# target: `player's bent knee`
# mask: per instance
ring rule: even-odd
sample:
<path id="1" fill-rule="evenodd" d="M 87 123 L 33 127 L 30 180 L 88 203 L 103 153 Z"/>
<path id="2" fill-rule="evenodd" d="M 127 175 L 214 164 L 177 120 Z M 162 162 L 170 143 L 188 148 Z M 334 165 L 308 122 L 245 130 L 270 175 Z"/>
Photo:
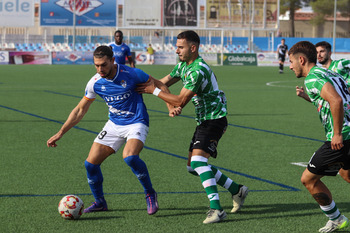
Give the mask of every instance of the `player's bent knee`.
<path id="1" fill-rule="evenodd" d="M 314 184 L 314 182 L 306 176 L 304 175 L 302 175 L 300 181 L 301 179 L 301 182 L 304 186 L 308 188 L 309 186 L 313 186 Z"/>
<path id="2" fill-rule="evenodd" d="M 187 171 L 191 174 L 197 176 L 198 176 L 197 172 L 190 166 L 187 165 Z"/>

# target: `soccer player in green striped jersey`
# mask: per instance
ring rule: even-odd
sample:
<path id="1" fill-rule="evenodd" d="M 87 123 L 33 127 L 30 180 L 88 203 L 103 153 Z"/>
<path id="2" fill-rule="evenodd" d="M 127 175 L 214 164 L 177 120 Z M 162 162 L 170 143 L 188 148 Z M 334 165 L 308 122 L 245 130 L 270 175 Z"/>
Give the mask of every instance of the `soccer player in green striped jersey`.
<path id="1" fill-rule="evenodd" d="M 316 66 L 317 56 L 316 47 L 311 43 L 307 41 L 302 41 L 295 44 L 289 51 L 290 67 L 298 78 L 305 77 L 304 85 L 309 99 L 316 107 L 325 130 L 327 140 L 314 154 L 311 158 L 301 178 L 303 184 L 319 205 L 321 209 L 329 219 L 326 225 L 318 230 L 321 232 L 331 232 L 348 227 L 349 221 L 345 216 L 341 214 L 334 201 L 331 192 L 321 180 L 322 176 L 336 176 L 338 172 L 344 180 L 350 183 L 350 94 L 345 81 L 341 75 L 326 69 Z"/>
<path id="2" fill-rule="evenodd" d="M 323 41 L 321 42 L 320 42 L 315 45 L 317 52 L 317 57 L 318 61 L 323 67 L 333 71 L 342 75 L 347 82 L 348 83 L 349 82 L 350 74 L 350 60 L 344 59 L 336 60 L 332 60 L 331 57 L 332 53 L 331 50 L 331 46 L 328 42 L 324 41 Z"/>
<path id="3" fill-rule="evenodd" d="M 152 93 L 162 99 L 170 105 L 183 108 L 191 99 L 195 107 L 197 127 L 190 144 L 187 167 L 188 170 L 191 174 L 199 176 L 208 198 L 210 202 L 210 209 L 206 218 L 203 223 L 213 223 L 221 221 L 226 217 L 226 213 L 221 206 L 217 188 L 217 184 L 225 188 L 231 193 L 233 201 L 233 208 L 230 212 L 236 212 L 241 208 L 248 193 L 248 189 L 246 186 L 237 184 L 216 168 L 208 164 L 208 159 L 212 157 L 216 158 L 217 154 L 217 146 L 220 139 L 227 127 L 227 107 L 226 98 L 224 92 L 219 89 L 218 83 L 215 75 L 206 62 L 200 57 L 198 52 L 200 39 L 196 32 L 192 31 L 184 31 L 177 36 L 176 51 L 180 60 L 171 73 L 160 80 L 160 81 L 169 87 L 180 80 L 184 83 L 179 95 L 170 94 L 158 89 L 154 83 L 150 82 L 146 85 L 141 86 L 139 91 L 143 93 Z M 174 112 L 170 112 L 169 116 L 175 116 Z"/>
<path id="4" fill-rule="evenodd" d="M 331 46 L 328 42 L 324 41 L 320 42 L 319 42 L 315 45 L 317 52 L 317 59 L 320 64 L 325 68 L 333 71 L 341 75 L 342 75 L 348 86 L 348 87 L 350 91 L 350 60 L 344 59 L 336 60 L 332 60 L 331 57 L 332 53 L 331 50 Z M 305 99 L 310 102 L 311 102 L 308 96 L 304 91 L 303 87 L 297 87 L 297 95 L 304 98 Z"/>

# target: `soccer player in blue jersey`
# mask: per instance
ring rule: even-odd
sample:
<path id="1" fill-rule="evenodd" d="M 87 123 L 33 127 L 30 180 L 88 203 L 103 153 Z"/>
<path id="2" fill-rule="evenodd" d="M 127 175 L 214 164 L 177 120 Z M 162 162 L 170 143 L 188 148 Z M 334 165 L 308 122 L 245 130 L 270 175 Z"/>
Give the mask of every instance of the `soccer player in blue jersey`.
<path id="1" fill-rule="evenodd" d="M 116 152 L 125 144 L 123 152 L 123 158 L 126 163 L 139 180 L 143 187 L 146 195 L 147 208 L 148 214 L 152 215 L 157 212 L 158 208 L 157 195 L 152 185 L 146 164 L 140 159 L 139 155 L 144 145 L 148 133 L 149 123 L 149 117 L 141 94 L 135 91 L 136 84 L 145 83 L 153 78 L 141 70 L 118 64 L 114 64 L 113 51 L 107 46 L 99 46 L 94 52 L 94 62 L 97 73 L 91 78 L 86 87 L 85 94 L 77 106 L 73 109 L 68 118 L 59 131 L 47 141 L 47 147 L 57 147 L 56 142 L 83 118 L 98 94 L 105 101 L 109 109 L 109 119 L 100 133 L 95 139 L 85 163 L 89 185 L 95 199 L 95 202 L 89 207 L 84 210 L 85 213 L 108 210 L 102 187 L 103 178 L 100 165 L 107 157 Z M 160 86 L 162 91 L 169 92 L 166 85 Z"/>
<path id="2" fill-rule="evenodd" d="M 129 63 L 131 67 L 135 68 L 135 63 L 131 55 L 131 52 L 129 46 L 124 43 L 123 42 L 123 35 L 122 31 L 118 30 L 117 30 L 114 35 L 115 42 L 112 42 L 107 45 L 110 46 L 113 51 L 113 55 L 115 59 L 114 63 L 116 64 L 120 64 L 125 65 L 126 56 L 128 59 Z"/>

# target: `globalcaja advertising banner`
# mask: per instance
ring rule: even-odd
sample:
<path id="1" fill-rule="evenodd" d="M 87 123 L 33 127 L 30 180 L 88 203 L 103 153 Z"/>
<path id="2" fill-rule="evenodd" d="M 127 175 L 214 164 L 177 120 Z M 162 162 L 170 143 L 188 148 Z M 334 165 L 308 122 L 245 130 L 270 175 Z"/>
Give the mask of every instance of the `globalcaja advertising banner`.
<path id="1" fill-rule="evenodd" d="M 117 26 L 116 7 L 116 1 L 108 0 L 75 0 L 76 27 L 113 27 Z M 73 26 L 74 0 L 41 0 L 40 11 L 40 26 Z"/>
<path id="2" fill-rule="evenodd" d="M 34 26 L 34 0 L 0 0 L 0 26 L 5 27 L 30 27 Z"/>
<path id="3" fill-rule="evenodd" d="M 30 64 L 52 64 L 51 53 L 49 52 L 9 52 L 9 64 L 23 65 Z"/>
<path id="4" fill-rule="evenodd" d="M 250 66 L 257 66 L 257 57 L 255 53 L 224 53 L 223 56 L 223 65 L 227 65 Z M 221 64 L 221 54 L 217 53 L 218 59 L 218 64 Z"/>
<path id="5" fill-rule="evenodd" d="M 66 51 L 67 52 L 52 52 L 52 64 L 59 64 L 63 65 L 70 64 L 84 65 L 89 64 L 87 65 L 92 65 L 94 64 L 93 59 L 93 52 L 91 51 L 74 51 L 70 52 Z"/>
<path id="6" fill-rule="evenodd" d="M 162 26 L 169 27 L 185 26 L 192 27 L 197 27 L 199 19 L 198 14 L 198 1 L 196 0 L 181 0 L 183 1 L 177 0 L 165 0 L 163 1 L 164 7 L 164 25 Z"/>
<path id="7" fill-rule="evenodd" d="M 161 0 L 128 0 L 124 2 L 124 27 L 139 27 L 143 28 L 152 27 L 161 27 L 161 14 L 162 12 L 161 5 L 162 7 Z"/>

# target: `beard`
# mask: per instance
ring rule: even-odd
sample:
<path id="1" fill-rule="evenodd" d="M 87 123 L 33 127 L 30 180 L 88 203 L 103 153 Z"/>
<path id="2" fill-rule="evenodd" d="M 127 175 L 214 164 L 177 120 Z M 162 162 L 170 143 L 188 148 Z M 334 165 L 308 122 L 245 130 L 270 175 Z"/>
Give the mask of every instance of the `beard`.
<path id="1" fill-rule="evenodd" d="M 323 65 L 327 63 L 329 59 L 329 57 L 325 57 L 320 60 L 319 58 L 318 61 L 319 63 Z"/>
<path id="2" fill-rule="evenodd" d="M 299 78 L 303 77 L 302 72 L 302 70 L 296 69 L 294 70 L 293 70 L 295 74 L 296 77 Z"/>

